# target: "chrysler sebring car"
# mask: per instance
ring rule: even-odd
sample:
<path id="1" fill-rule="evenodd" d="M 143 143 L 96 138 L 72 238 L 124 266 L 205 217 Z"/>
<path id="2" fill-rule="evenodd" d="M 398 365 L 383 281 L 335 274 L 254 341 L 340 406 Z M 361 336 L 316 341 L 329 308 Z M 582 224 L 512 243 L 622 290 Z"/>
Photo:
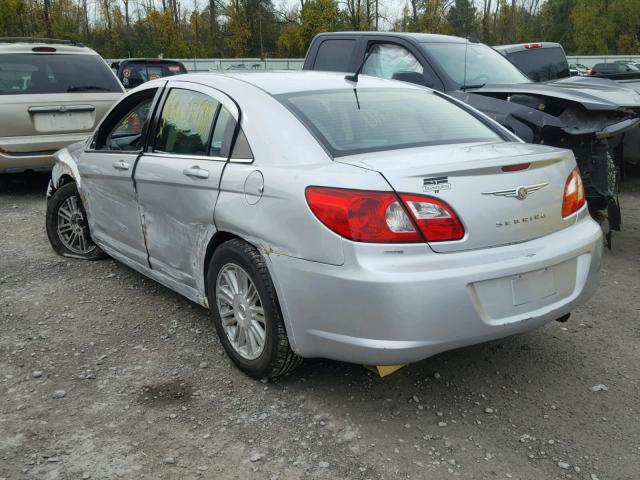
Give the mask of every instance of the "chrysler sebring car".
<path id="1" fill-rule="evenodd" d="M 88 259 L 110 256 L 210 310 L 223 347 L 241 370 L 254 377 L 281 376 L 307 357 L 321 357 L 370 365 L 393 365 L 418 361 L 442 351 L 528 331 L 553 320 L 563 320 L 595 291 L 602 250 L 602 230 L 588 215 L 580 174 L 571 151 L 526 143 L 472 108 L 441 93 L 420 86 L 369 77 L 317 72 L 277 73 L 192 74 L 150 81 L 129 92 L 107 115 L 89 140 L 59 151 L 49 187 L 46 227 L 53 250 L 64 256 Z"/>

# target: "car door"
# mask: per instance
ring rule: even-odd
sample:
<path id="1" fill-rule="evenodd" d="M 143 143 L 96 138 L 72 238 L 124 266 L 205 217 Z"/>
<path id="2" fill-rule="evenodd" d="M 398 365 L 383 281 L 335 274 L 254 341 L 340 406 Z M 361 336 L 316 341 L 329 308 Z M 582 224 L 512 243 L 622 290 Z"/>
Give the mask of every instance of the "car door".
<path id="1" fill-rule="evenodd" d="M 155 99 L 159 95 L 161 88 L 155 85 L 127 97 L 114 107 L 102 123 L 89 145 L 78 161 L 78 168 L 81 180 L 80 189 L 85 207 L 88 212 L 88 219 L 93 238 L 98 244 L 143 265 L 148 266 L 147 258 L 133 177 L 136 162 L 141 154 Z"/>
<path id="2" fill-rule="evenodd" d="M 228 158 L 235 131 L 239 113 L 236 104 L 228 97 L 215 89 L 188 82 L 176 81 L 171 83 L 156 117 L 152 143 L 138 162 L 135 177 L 150 265 L 152 269 L 186 286 L 202 290 L 201 270 L 207 243 L 216 231 L 213 220 L 215 205 L 218 197 L 220 180 Z"/>

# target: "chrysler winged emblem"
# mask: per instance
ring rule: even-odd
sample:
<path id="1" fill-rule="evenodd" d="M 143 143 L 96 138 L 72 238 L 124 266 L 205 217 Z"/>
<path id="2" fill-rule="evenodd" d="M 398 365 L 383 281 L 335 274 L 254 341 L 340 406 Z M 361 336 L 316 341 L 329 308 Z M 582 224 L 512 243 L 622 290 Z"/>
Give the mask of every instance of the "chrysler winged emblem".
<path id="1" fill-rule="evenodd" d="M 548 185 L 548 183 L 543 183 L 527 186 L 519 186 L 515 188 L 511 189 L 494 191 L 488 192 L 483 192 L 482 195 L 491 195 L 509 197 L 515 198 L 519 200 L 524 200 L 531 194 L 539 190 Z"/>

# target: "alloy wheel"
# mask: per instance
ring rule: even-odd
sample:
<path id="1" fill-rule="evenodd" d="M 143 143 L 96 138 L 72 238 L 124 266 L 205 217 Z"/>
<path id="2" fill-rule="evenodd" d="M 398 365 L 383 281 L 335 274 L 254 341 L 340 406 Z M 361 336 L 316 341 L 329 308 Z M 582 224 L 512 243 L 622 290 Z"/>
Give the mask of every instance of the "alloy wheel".
<path id="1" fill-rule="evenodd" d="M 57 231 L 60 241 L 71 251 L 78 254 L 85 255 L 93 251 L 96 247 L 90 236 L 85 214 L 80 205 L 78 197 L 74 195 L 67 198 L 60 206 L 57 213 Z"/>
<path id="2" fill-rule="evenodd" d="M 227 263 L 218 273 L 216 284 L 216 301 L 222 325 L 226 335 L 233 349 L 242 357 L 249 360 L 253 360 L 259 357 L 264 349 L 266 341 L 266 323 L 262 301 L 255 285 L 247 272 L 241 267 L 232 263 Z"/>

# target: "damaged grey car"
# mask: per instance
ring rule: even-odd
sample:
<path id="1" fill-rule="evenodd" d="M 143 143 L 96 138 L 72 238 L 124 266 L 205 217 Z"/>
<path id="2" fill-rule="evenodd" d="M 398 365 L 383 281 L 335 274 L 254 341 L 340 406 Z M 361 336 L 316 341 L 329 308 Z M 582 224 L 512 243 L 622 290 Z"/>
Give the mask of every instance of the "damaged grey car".
<path id="1" fill-rule="evenodd" d="M 192 74 L 147 82 L 131 92 L 114 107 L 89 141 L 59 151 L 49 187 L 46 226 L 53 250 L 66 256 L 95 260 L 105 253 L 210 310 L 222 345 L 239 368 L 255 378 L 285 375 L 305 357 L 319 357 L 368 365 L 394 365 L 415 362 L 449 349 L 525 332 L 555 320 L 563 321 L 596 290 L 602 251 L 602 229 L 588 216 L 585 194 L 573 154 L 569 150 L 525 143 L 483 114 L 439 92 L 419 86 L 370 77 L 353 82 L 341 74 L 319 72 Z"/>

